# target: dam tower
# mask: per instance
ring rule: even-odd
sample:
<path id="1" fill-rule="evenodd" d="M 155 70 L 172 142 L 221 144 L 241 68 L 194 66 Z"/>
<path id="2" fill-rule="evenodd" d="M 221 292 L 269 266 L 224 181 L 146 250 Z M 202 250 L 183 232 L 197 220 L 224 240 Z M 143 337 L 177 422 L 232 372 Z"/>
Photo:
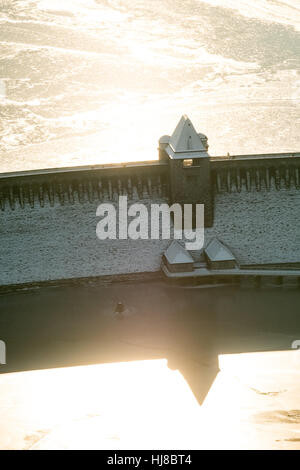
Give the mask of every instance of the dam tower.
<path id="1" fill-rule="evenodd" d="M 173 136 L 163 136 L 159 141 L 159 158 L 163 161 L 168 161 L 169 165 L 170 185 L 170 193 L 171 203 L 188 204 L 204 204 L 205 218 L 205 227 L 211 227 L 213 224 L 213 196 L 211 183 L 210 160 L 208 151 L 207 136 L 197 133 L 190 119 L 185 114 L 180 120 L 172 135 Z"/>

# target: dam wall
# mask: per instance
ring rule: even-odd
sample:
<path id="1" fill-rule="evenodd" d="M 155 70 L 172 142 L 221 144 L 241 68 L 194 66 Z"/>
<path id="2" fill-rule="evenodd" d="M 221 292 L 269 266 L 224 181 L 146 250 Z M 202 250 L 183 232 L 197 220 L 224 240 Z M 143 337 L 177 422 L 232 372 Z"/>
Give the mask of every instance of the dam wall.
<path id="1" fill-rule="evenodd" d="M 215 197 L 215 205 L 214 226 L 205 230 L 205 244 L 211 239 L 216 237 L 227 245 L 235 255 L 241 265 L 280 264 L 287 264 L 300 263 L 300 245 L 299 241 L 300 225 L 300 192 L 295 187 L 287 189 L 278 190 L 274 186 L 269 190 L 263 189 L 259 191 L 253 189 L 249 191 L 243 188 L 240 193 L 236 191 L 219 193 Z"/>
<path id="2" fill-rule="evenodd" d="M 147 208 L 152 203 L 168 203 L 168 183 L 163 166 L 155 162 L 151 165 L 147 164 L 126 165 L 109 167 L 55 170 L 5 176 L 0 181 L 2 200 L 0 215 L 0 258 L 1 262 L 0 277 L 0 286 L 70 279 L 158 271 L 160 267 L 160 254 L 168 246 L 169 240 L 99 240 L 96 234 L 96 227 L 100 217 L 95 217 L 98 204 L 109 202 L 117 208 L 119 195 L 127 195 L 129 205 L 137 202 L 145 204 Z"/>
<path id="3" fill-rule="evenodd" d="M 210 229 L 206 229 L 206 242 L 215 236 L 228 245 L 235 254 L 240 263 L 244 265 L 275 264 L 292 264 L 300 262 L 300 245 L 299 241 L 300 225 L 300 153 L 285 154 L 244 155 L 229 157 L 217 157 L 211 159 L 211 168 L 214 197 L 214 226 Z"/>
<path id="4" fill-rule="evenodd" d="M 96 225 L 99 219 L 96 215 L 97 203 L 86 203 L 61 206 L 58 202 L 51 206 L 47 204 L 43 209 L 39 207 L 23 209 L 19 208 L 0 214 L 1 222 L 5 213 L 5 224 L 1 223 L 0 232 L 1 243 L 0 250 L 1 267 L 0 276 L 0 285 L 18 284 L 86 277 L 108 276 L 133 273 L 156 272 L 160 271 L 161 255 L 171 242 L 167 240 L 99 240 L 96 236 Z M 246 191 L 221 194 L 216 195 L 214 226 L 205 230 L 205 245 L 215 236 L 229 246 L 242 265 L 263 264 L 300 263 L 300 246 L 299 242 L 300 224 L 300 202 L 299 193 L 295 188 L 290 190 L 251 192 Z M 167 202 L 167 198 L 157 197 L 138 200 L 148 207 L 153 203 Z"/>
<path id="5" fill-rule="evenodd" d="M 127 195 L 129 205 L 137 202 L 145 204 L 150 210 L 151 204 L 170 203 L 170 175 L 167 162 L 155 161 L 124 165 L 83 167 L 0 175 L 0 286 L 18 285 L 70 279 L 121 275 L 126 274 L 160 272 L 161 257 L 171 240 L 99 240 L 96 235 L 96 227 L 99 219 L 96 215 L 96 209 L 101 202 L 111 202 L 117 207 L 119 195 Z M 213 223 L 205 228 L 205 245 L 215 236 L 229 247 L 241 265 L 284 265 L 300 263 L 300 247 L 298 235 L 300 231 L 300 195 L 299 186 L 300 154 L 275 154 L 210 158 L 211 193 L 213 200 Z"/>

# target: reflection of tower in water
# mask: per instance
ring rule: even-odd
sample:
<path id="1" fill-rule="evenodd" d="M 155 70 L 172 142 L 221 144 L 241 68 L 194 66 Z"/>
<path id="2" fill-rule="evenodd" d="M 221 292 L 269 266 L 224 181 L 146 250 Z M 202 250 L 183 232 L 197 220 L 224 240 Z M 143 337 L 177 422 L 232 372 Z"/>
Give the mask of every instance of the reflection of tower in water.
<path id="1" fill-rule="evenodd" d="M 168 368 L 179 370 L 189 385 L 199 403 L 202 404 L 219 371 L 219 366 L 217 344 L 217 317 L 213 300 L 209 301 L 207 305 L 199 305 L 199 299 L 197 290 L 183 289 L 184 293 L 179 290 L 178 295 L 174 295 L 174 312 L 177 304 L 177 317 L 180 322 L 172 332 L 171 344 L 172 344 L 171 350 L 168 355 Z M 188 302 L 179 300 L 182 295 L 189 296 Z"/>
<path id="2" fill-rule="evenodd" d="M 210 295 L 210 291 L 200 295 L 199 289 L 183 288 L 163 285 L 153 291 L 150 285 L 148 286 L 150 298 L 143 289 L 134 292 L 134 299 L 126 299 L 125 316 L 126 320 L 113 327 L 114 335 L 119 339 L 114 347 L 118 349 L 118 357 L 137 360 L 166 358 L 169 369 L 178 371 L 185 379 L 192 391 L 199 404 L 202 404 L 219 371 L 218 356 L 219 352 L 217 332 L 218 328 L 216 312 L 215 297 Z M 131 311 L 134 307 L 134 315 L 126 316 L 127 310 Z M 117 307 L 118 303 L 115 308 L 115 318 L 118 318 Z"/>

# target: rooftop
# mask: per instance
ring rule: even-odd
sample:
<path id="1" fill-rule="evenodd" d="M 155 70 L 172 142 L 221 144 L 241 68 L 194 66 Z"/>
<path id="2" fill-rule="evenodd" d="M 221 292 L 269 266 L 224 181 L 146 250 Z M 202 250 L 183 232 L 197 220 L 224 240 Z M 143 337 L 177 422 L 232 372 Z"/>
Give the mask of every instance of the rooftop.
<path id="1" fill-rule="evenodd" d="M 169 144 L 166 150 L 172 158 L 180 158 L 190 157 L 192 152 L 194 157 L 209 157 L 204 147 L 200 137 L 196 131 L 190 119 L 185 115 L 183 115 L 173 133 L 170 139 Z"/>
<path id="2" fill-rule="evenodd" d="M 173 241 L 164 254 L 169 264 L 180 264 L 193 263 L 194 261 L 192 257 L 185 248 L 182 247 L 177 241 Z"/>
<path id="3" fill-rule="evenodd" d="M 205 250 L 205 251 L 207 255 L 210 259 L 212 261 L 235 261 L 235 257 L 228 248 L 224 245 L 216 238 L 215 237 L 208 245 Z"/>

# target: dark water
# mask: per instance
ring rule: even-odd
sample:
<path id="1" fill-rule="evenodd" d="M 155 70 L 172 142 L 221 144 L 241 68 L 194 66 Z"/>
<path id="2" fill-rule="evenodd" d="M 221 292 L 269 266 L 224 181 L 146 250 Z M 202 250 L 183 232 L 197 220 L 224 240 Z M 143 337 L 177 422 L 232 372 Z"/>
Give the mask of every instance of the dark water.
<path id="1" fill-rule="evenodd" d="M 107 0 L 33 1 L 1 0 L 0 5 L 0 171 L 63 165 L 156 158 L 157 139 L 164 133 L 170 133 L 183 113 L 189 114 L 198 129 L 208 135 L 212 154 L 294 151 L 299 149 L 299 92 L 300 8 L 295 1 L 278 2 L 262 0 L 234 2 L 230 0 L 150 0 Z"/>
<path id="2" fill-rule="evenodd" d="M 7 365 L 0 368 L 2 373 L 25 370 L 52 368 L 88 364 L 167 358 L 170 368 L 180 370 L 201 402 L 217 372 L 219 354 L 264 351 L 291 350 L 293 341 L 300 339 L 300 291 L 277 289 L 269 290 L 244 290 L 233 287 L 228 288 L 190 289 L 168 286 L 164 284 L 149 283 L 111 286 L 107 287 L 51 288 L 1 295 L 0 336 L 7 344 Z M 124 304 L 125 311 L 121 320 L 114 314 L 116 303 L 121 300 Z M 199 374 L 199 367 L 209 372 L 207 383 L 203 380 L 203 374 Z"/>

